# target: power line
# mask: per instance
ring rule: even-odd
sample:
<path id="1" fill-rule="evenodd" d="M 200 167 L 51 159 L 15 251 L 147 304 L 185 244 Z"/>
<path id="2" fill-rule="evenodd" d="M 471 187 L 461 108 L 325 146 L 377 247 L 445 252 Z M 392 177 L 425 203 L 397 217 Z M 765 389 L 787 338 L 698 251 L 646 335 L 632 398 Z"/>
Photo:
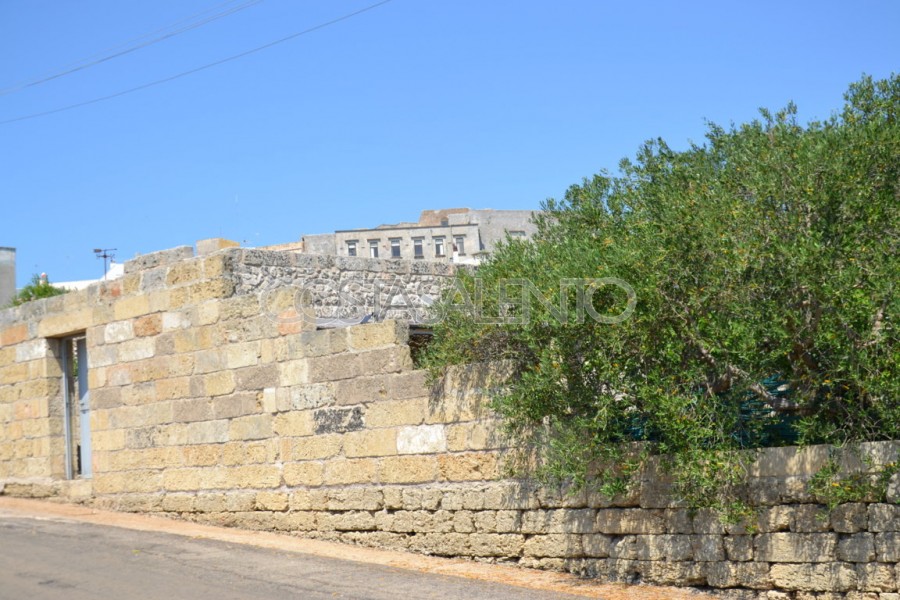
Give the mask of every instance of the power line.
<path id="1" fill-rule="evenodd" d="M 6 95 L 48 82 L 136 51 L 197 28 L 260 3 L 264 0 L 250 0 L 242 4 L 217 13 L 195 22 L 190 21 L 229 4 L 234 4 L 235 0 L 230 0 L 225 3 L 177 21 L 171 25 L 154 31 L 95 54 L 62 68 L 64 70 L 37 79 L 25 81 L 0 90 L 0 96 Z M 171 29 L 185 22 L 189 23 L 173 31 Z M 157 34 L 162 34 L 143 42 L 147 38 Z"/>
<path id="2" fill-rule="evenodd" d="M 176 80 L 250 55 L 349 19 L 366 12 L 391 2 L 393 0 L 383 0 L 371 5 L 282 38 L 266 44 L 184 72 L 108 95 L 50 110 L 1 121 L 0 125 L 4 125 L 54 114 L 109 100 Z"/>

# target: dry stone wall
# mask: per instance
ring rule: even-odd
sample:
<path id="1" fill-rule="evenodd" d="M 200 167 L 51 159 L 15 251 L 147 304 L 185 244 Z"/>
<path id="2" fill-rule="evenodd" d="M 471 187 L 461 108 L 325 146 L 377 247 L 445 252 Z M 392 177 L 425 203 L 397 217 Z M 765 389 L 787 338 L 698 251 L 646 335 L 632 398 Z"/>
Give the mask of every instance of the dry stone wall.
<path id="1" fill-rule="evenodd" d="M 807 491 L 808 478 L 829 458 L 829 448 L 771 449 L 761 452 L 747 482 L 758 512 L 749 522 L 725 526 L 709 511 L 692 512 L 673 502 L 669 481 L 652 469 L 629 494 L 614 499 L 544 487 L 503 477 L 506 445 L 485 402 L 502 377 L 501 369 L 478 366 L 453 371 L 435 387 L 411 363 L 405 324 L 392 321 L 321 330 L 297 316 L 292 294 L 280 299 L 278 287 L 301 285 L 308 278 L 340 277 L 349 263 L 311 261 L 234 248 L 195 258 L 189 247 L 132 260 L 121 280 L 0 312 L 0 485 L 7 494 L 69 498 L 116 510 L 160 513 L 194 521 L 285 532 L 352 543 L 574 572 L 603 580 L 698 586 L 746 598 L 900 600 L 900 491 L 895 480 L 887 502 L 853 502 L 828 513 Z M 94 478 L 66 480 L 59 338 L 83 332 L 87 339 Z M 869 446 L 877 465 L 898 460 L 898 444 L 887 442 Z M 353 273 L 384 273 L 364 259 Z M 847 457 L 845 468 L 868 469 Z"/>
<path id="2" fill-rule="evenodd" d="M 237 294 L 260 294 L 265 298 L 271 292 L 290 292 L 297 303 L 306 305 L 321 319 L 361 319 L 369 314 L 381 319 L 388 318 L 419 322 L 429 319 L 428 308 L 454 280 L 457 266 L 452 264 L 420 260 L 378 259 L 271 252 L 256 250 L 244 250 L 234 268 L 235 290 Z"/>

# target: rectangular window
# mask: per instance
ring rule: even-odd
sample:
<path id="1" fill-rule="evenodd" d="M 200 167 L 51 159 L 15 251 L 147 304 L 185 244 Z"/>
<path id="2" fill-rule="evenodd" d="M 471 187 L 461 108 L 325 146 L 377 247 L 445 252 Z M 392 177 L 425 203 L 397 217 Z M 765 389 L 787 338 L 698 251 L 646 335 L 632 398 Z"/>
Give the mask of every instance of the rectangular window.
<path id="1" fill-rule="evenodd" d="M 414 254 L 414 258 L 424 258 L 424 248 L 423 250 L 424 242 L 424 238 L 413 238 Z"/>
<path id="2" fill-rule="evenodd" d="M 437 257 L 441 257 L 445 256 L 444 237 L 434 237 L 435 255 Z"/>
<path id="3" fill-rule="evenodd" d="M 63 403 L 63 430 L 65 442 L 65 472 L 67 480 L 77 477 L 90 478 L 92 474 L 92 462 L 90 416 L 90 396 L 88 384 L 88 360 L 86 339 L 83 333 L 76 336 L 60 340 L 60 366 L 62 371 Z"/>
<path id="4" fill-rule="evenodd" d="M 369 240 L 369 253 L 371 258 L 378 258 L 379 256 L 378 240 Z"/>
<path id="5" fill-rule="evenodd" d="M 390 239 L 391 251 L 391 258 L 401 258 L 401 239 Z"/>
<path id="6" fill-rule="evenodd" d="M 357 256 L 357 241 L 347 241 L 347 255 L 353 257 Z"/>
<path id="7" fill-rule="evenodd" d="M 466 255 L 465 248 L 465 236 L 457 236 L 454 238 L 455 242 L 455 248 L 456 252 L 460 255 Z"/>

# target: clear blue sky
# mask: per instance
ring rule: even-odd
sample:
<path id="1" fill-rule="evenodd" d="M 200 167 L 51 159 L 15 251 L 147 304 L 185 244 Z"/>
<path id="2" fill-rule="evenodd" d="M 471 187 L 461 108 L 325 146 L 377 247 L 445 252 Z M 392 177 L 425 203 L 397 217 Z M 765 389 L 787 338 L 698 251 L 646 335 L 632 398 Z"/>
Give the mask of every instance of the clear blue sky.
<path id="1" fill-rule="evenodd" d="M 99 277 L 103 269 L 91 249 L 116 247 L 118 260 L 219 235 L 253 246 L 294 241 L 304 234 L 416 219 L 421 209 L 461 206 L 477 208 L 533 208 L 601 169 L 615 170 L 620 158 L 632 155 L 644 139 L 661 136 L 676 148 L 704 138 L 705 120 L 725 124 L 753 119 L 759 107 L 779 108 L 795 100 L 803 119 L 824 118 L 840 107 L 846 86 L 865 73 L 881 78 L 900 68 L 900 1 L 832 2 L 606 2 L 583 0 L 394 0 L 371 11 L 238 60 L 129 95 L 64 112 L 0 125 L 0 245 L 17 247 L 19 286 L 41 270 L 57 281 Z M 157 44 L 52 81 L 0 95 L 0 122 L 127 90 L 234 55 L 363 8 L 376 0 L 266 0 Z M 207 10 L 242 4 L 217 0 L 0 0 L 0 89 L 5 90 Z"/>

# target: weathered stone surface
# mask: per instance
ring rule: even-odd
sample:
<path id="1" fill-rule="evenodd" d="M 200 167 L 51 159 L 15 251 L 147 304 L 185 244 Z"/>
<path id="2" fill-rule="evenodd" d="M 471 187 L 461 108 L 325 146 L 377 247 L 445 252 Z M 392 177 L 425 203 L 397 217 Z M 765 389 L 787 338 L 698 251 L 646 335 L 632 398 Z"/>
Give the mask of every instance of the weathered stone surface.
<path id="1" fill-rule="evenodd" d="M 834 508 L 831 513 L 831 526 L 834 531 L 842 533 L 856 533 L 864 530 L 868 527 L 867 510 L 866 504 L 860 503 L 845 503 Z"/>
<path id="2" fill-rule="evenodd" d="M 665 534 L 666 526 L 664 514 L 661 510 L 651 509 L 599 509 L 597 513 L 595 531 L 607 534 Z"/>
<path id="3" fill-rule="evenodd" d="M 875 560 L 875 552 L 874 535 L 870 533 L 857 533 L 846 537 L 842 536 L 838 543 L 837 552 L 837 559 L 845 562 L 866 563 Z"/>
<path id="4" fill-rule="evenodd" d="M 893 592 L 897 590 L 897 583 L 895 577 L 895 569 L 891 566 L 882 563 L 856 564 L 856 570 L 859 590 L 869 592 Z"/>
<path id="5" fill-rule="evenodd" d="M 723 536 L 717 535 L 693 535 L 691 539 L 693 560 L 701 562 L 716 562 L 725 560 L 725 548 L 723 542 Z M 670 560 L 678 560 L 673 558 Z"/>
<path id="6" fill-rule="evenodd" d="M 724 537 L 723 542 L 728 560 L 741 562 L 753 560 L 753 536 L 747 535 L 738 535 L 736 536 L 728 536 Z"/>
<path id="7" fill-rule="evenodd" d="M 577 557 L 583 555 L 581 536 L 577 535 L 553 534 L 547 535 L 536 535 L 527 539 L 524 544 L 524 552 L 526 556 L 543 557 Z"/>
<path id="8" fill-rule="evenodd" d="M 825 506 L 808 504 L 795 507 L 792 513 L 790 523 L 790 530 L 794 532 L 825 532 L 831 529 L 829 510 Z"/>
<path id="9" fill-rule="evenodd" d="M 888 483 L 886 493 L 886 500 L 888 503 L 895 504 L 900 503 L 900 471 L 891 477 Z"/>
<path id="10" fill-rule="evenodd" d="M 843 563 L 832 563 L 828 564 L 774 564 L 771 568 L 771 579 L 776 588 L 787 590 L 815 591 L 830 592 L 844 592 L 852 590 L 857 584 L 857 574 L 854 566 Z"/>
<path id="11" fill-rule="evenodd" d="M 790 506 L 768 506 L 758 510 L 756 521 L 757 530 L 761 533 L 765 533 L 789 531 L 793 518 L 794 507 Z"/>
<path id="12" fill-rule="evenodd" d="M 876 534 L 875 541 L 877 560 L 881 562 L 895 563 L 900 562 L 900 533 L 896 532 L 886 532 Z"/>
<path id="13" fill-rule="evenodd" d="M 364 430 L 344 433 L 343 438 L 344 453 L 348 458 L 370 456 L 389 456 L 397 453 L 397 432 L 392 429 L 382 429 Z"/>
<path id="14" fill-rule="evenodd" d="M 829 533 L 773 533 L 758 535 L 755 540 L 755 560 L 770 562 L 799 563 L 826 562 L 834 560 L 837 543 L 837 534 Z"/>
<path id="15" fill-rule="evenodd" d="M 677 561 L 690 560 L 693 556 L 692 536 L 667 534 L 663 535 L 643 535 L 637 536 L 636 545 L 636 559 L 656 561 L 660 560 Z"/>
<path id="16" fill-rule="evenodd" d="M 341 433 L 360 430 L 364 425 L 364 409 L 359 406 L 349 408 L 329 408 L 316 410 L 313 414 L 316 434 Z"/>
<path id="17" fill-rule="evenodd" d="M 753 589 L 770 589 L 773 583 L 768 564 L 755 562 L 742 562 L 738 563 L 722 562 L 714 562 L 706 564 L 706 575 L 709 586 L 723 588 L 745 587 Z"/>
<path id="18" fill-rule="evenodd" d="M 396 437 L 396 451 L 401 454 L 420 454 L 442 452 L 446 451 L 447 447 L 446 431 L 444 425 L 420 425 L 404 427 L 398 430 Z"/>
<path id="19" fill-rule="evenodd" d="M 882 503 L 878 504 L 871 504 L 868 508 L 868 525 L 869 531 L 876 532 L 891 532 L 900 531 L 900 505 L 894 505 Z"/>

